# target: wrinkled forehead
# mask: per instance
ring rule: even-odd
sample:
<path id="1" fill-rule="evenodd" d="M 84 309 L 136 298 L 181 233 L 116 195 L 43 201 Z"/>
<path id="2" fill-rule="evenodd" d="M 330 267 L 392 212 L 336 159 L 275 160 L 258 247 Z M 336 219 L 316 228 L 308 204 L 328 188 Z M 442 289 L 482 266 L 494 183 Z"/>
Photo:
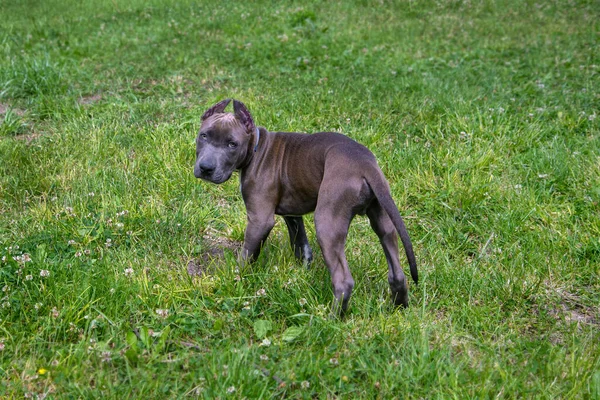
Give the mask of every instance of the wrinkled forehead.
<path id="1" fill-rule="evenodd" d="M 202 125 L 200 130 L 204 132 L 208 130 L 216 130 L 220 131 L 225 130 L 239 129 L 244 130 L 244 127 L 234 114 L 230 113 L 220 113 L 212 116 L 208 119 L 204 121 Z"/>

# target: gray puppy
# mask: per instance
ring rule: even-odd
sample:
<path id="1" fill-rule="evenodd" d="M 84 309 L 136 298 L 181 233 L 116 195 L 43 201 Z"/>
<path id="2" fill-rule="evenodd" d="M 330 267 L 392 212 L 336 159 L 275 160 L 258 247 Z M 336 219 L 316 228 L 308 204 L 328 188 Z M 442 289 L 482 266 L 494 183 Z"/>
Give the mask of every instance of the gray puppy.
<path id="1" fill-rule="evenodd" d="M 388 278 L 394 304 L 408 306 L 408 285 L 399 262 L 397 232 L 403 243 L 413 280 L 417 283 L 418 277 L 416 262 L 411 242 L 404 223 L 391 196 L 389 186 L 372 153 L 364 146 L 341 134 L 329 132 L 311 134 L 270 132 L 262 127 L 257 127 L 244 103 L 234 100 L 234 113 L 223 112 L 232 99 L 226 99 L 214 105 L 203 114 L 201 127 L 197 137 L 194 176 L 219 185 L 229 179 L 235 169 L 240 171 L 241 191 L 247 210 L 247 225 L 242 253 L 244 259 L 251 261 L 257 258 L 263 244 L 274 225 L 274 214 L 282 215 L 288 227 L 291 243 L 296 257 L 308 263 L 312 260 L 312 251 L 308 242 L 302 216 L 313 211 L 317 238 L 330 273 L 335 297 L 334 312 L 345 313 L 354 285 L 344 251 L 349 225 L 356 214 L 367 215 L 372 228 L 379 237 L 389 268 Z"/>

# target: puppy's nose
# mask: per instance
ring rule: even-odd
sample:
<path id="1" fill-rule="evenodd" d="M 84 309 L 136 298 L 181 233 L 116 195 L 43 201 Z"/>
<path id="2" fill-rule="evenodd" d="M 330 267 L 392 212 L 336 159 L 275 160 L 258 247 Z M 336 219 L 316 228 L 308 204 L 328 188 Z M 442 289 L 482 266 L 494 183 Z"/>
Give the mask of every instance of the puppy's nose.
<path id="1" fill-rule="evenodd" d="M 199 165 L 200 172 L 203 174 L 208 175 L 212 174 L 213 173 L 215 169 L 215 165 L 213 163 L 205 162 L 201 162 Z"/>

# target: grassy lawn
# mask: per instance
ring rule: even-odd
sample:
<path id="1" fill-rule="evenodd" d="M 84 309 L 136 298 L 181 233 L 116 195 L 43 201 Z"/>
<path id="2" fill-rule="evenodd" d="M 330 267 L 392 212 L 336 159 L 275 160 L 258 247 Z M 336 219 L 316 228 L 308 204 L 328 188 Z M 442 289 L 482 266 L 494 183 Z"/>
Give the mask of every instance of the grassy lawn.
<path id="1" fill-rule="evenodd" d="M 94 2 L 9 0 L 0 3 L 0 395 L 4 398 L 322 398 L 600 398 L 600 8 L 596 0 L 548 1 L 443 0 L 326 2 L 224 2 L 99 0 Z M 279 219 L 258 262 L 242 269 L 236 261 L 246 222 L 237 176 L 219 187 L 193 178 L 194 143 L 203 110 L 227 96 L 246 102 L 259 126 L 282 131 L 338 130 L 368 146 L 378 159 L 413 240 L 421 281 L 410 287 L 411 308 L 396 311 L 390 304 L 385 257 L 365 217 L 356 217 L 346 246 L 356 285 L 347 318 L 330 319 L 331 282 L 314 235 L 312 216 L 306 221 L 316 260 L 309 270 L 294 260 L 283 221 Z"/>

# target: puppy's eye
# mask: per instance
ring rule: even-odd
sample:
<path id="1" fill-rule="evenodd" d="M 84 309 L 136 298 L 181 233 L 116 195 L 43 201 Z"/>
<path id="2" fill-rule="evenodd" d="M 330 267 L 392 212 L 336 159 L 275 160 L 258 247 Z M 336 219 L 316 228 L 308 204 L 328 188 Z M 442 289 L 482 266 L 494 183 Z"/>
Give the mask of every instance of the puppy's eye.
<path id="1" fill-rule="evenodd" d="M 207 134 L 205 133 L 200 133 L 199 137 L 202 139 L 207 139 Z"/>
<path id="2" fill-rule="evenodd" d="M 231 141 L 228 143 L 228 147 L 232 149 L 236 148 L 239 145 L 235 142 Z"/>

